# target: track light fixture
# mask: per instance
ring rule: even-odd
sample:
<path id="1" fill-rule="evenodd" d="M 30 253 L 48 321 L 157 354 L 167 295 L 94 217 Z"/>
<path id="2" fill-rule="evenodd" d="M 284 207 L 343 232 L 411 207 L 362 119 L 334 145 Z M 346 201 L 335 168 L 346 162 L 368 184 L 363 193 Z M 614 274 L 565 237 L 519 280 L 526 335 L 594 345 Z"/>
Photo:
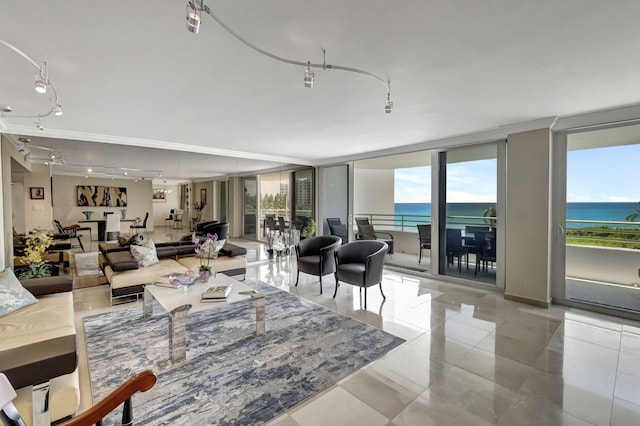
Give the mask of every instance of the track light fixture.
<path id="1" fill-rule="evenodd" d="M 53 93 L 53 97 L 48 111 L 37 114 L 11 115 L 12 118 L 25 118 L 30 119 L 37 118 L 36 127 L 40 130 L 45 130 L 41 120 L 51 115 L 59 116 L 63 114 L 62 107 L 60 103 L 58 94 L 52 81 L 50 80 L 47 67 L 47 61 L 43 62 L 42 66 L 26 54 L 16 47 L 4 40 L 0 39 L 0 44 L 17 54 L 32 65 L 36 69 L 38 73 L 35 78 L 34 88 L 38 93 L 45 94 L 49 88 Z M 0 111 L 3 114 L 12 112 L 10 107 L 6 105 L 6 109 Z"/>
<path id="2" fill-rule="evenodd" d="M 201 20 L 201 12 L 203 4 L 203 0 L 195 0 L 199 7 L 191 1 L 186 5 L 187 13 L 186 19 L 187 21 L 187 30 L 195 34 L 198 34 L 200 26 Z"/>
<path id="3" fill-rule="evenodd" d="M 47 69 L 47 65 L 45 61 L 40 69 L 40 73 L 36 76 L 35 85 L 35 91 L 42 94 L 45 94 L 47 90 L 48 80 Z"/>
<path id="4" fill-rule="evenodd" d="M 304 83 L 305 87 L 309 88 L 313 88 L 315 74 L 310 70 L 310 62 L 307 63 L 307 68 L 305 71 L 304 79 Z"/>
<path id="5" fill-rule="evenodd" d="M 187 3 L 187 29 L 193 33 L 199 33 L 202 11 L 210 16 L 231 35 L 246 46 L 263 55 L 278 61 L 292 65 L 301 66 L 306 67 L 304 79 L 305 87 L 312 88 L 314 81 L 314 74 L 310 68 L 321 68 L 324 70 L 338 70 L 360 74 L 374 79 L 384 86 L 387 92 L 387 99 L 385 103 L 385 112 L 390 114 L 393 108 L 393 103 L 390 99 L 390 85 L 388 80 L 385 80 L 377 75 L 367 71 L 351 67 L 327 64 L 325 59 L 322 64 L 317 63 L 305 62 L 295 60 L 279 56 L 265 50 L 253 44 L 239 35 L 214 14 L 208 6 L 204 4 L 204 0 L 194 0 Z"/>

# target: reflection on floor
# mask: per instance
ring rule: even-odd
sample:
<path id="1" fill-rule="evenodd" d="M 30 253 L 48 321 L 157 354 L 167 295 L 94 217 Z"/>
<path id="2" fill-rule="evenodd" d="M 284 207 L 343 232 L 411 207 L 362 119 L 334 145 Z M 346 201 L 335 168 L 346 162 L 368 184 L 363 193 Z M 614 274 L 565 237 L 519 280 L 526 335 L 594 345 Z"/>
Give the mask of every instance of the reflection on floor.
<path id="1" fill-rule="evenodd" d="M 324 277 L 324 294 L 320 296 L 317 277 L 301 274 L 299 287 L 295 287 L 295 256 L 269 260 L 258 242 L 233 241 L 247 247 L 252 261 L 248 269 L 247 280 L 261 280 L 338 312 L 405 338 L 408 342 L 269 424 L 281 426 L 300 425 L 547 425 L 640 425 L 640 323 L 572 308 L 556 306 L 545 309 L 505 300 L 501 293 L 475 289 L 391 270 L 385 270 L 383 286 L 387 299 L 383 301 L 379 291 L 369 291 L 368 310 L 363 310 L 357 289 L 348 285 L 340 286 L 336 300 L 332 298 L 334 283 L 332 276 Z M 132 303 L 110 308 L 107 286 L 74 290 L 78 325 L 81 338 L 81 316 L 99 312 L 136 306 Z M 81 353 L 82 396 L 85 402 L 90 398 L 85 355 Z M 153 237 L 159 240 L 175 237 L 160 231 Z"/>

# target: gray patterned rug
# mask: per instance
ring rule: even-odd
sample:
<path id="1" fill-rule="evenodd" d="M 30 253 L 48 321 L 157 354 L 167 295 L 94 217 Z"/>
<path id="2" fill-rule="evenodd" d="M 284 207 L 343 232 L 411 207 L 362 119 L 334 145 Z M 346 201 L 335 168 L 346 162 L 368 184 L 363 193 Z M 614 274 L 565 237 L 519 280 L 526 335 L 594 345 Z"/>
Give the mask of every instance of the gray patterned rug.
<path id="1" fill-rule="evenodd" d="M 141 425 L 257 425 L 266 423 L 400 345 L 404 340 L 263 283 L 248 284 L 266 296 L 266 334 L 255 337 L 255 309 L 252 301 L 240 302 L 223 307 L 191 314 L 188 319 L 188 350 L 186 362 L 170 367 L 164 365 L 168 357 L 168 316 L 158 305 L 150 319 L 142 321 L 142 307 L 88 317 L 84 320 L 91 381 L 95 401 L 99 400 L 137 372 L 150 368 L 158 375 L 158 382 L 149 392 L 136 394 L 133 400 L 135 423 Z M 104 424 L 116 424 L 122 411 L 117 410 Z"/>

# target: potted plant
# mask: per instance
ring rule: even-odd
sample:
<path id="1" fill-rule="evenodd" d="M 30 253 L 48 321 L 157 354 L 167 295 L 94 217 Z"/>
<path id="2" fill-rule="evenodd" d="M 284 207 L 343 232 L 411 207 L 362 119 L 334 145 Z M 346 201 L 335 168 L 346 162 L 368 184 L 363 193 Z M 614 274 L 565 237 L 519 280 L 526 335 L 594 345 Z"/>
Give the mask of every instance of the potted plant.
<path id="1" fill-rule="evenodd" d="M 219 240 L 217 234 L 208 234 L 202 244 L 199 239 L 195 239 L 195 254 L 200 258 L 199 275 L 198 282 L 207 282 L 209 279 L 215 272 L 213 268 L 210 264 L 211 259 L 217 258 L 219 250 L 224 246 L 225 240 Z"/>
<path id="2" fill-rule="evenodd" d="M 307 225 L 302 231 L 302 233 L 305 238 L 309 238 L 314 236 L 316 231 L 316 224 L 314 220 L 310 218 L 307 223 Z"/>
<path id="3" fill-rule="evenodd" d="M 17 275 L 20 280 L 25 279 L 47 277 L 52 276 L 52 265 L 45 262 L 46 251 L 51 244 L 53 239 L 51 231 L 44 230 L 36 228 L 26 236 L 24 255 L 21 259 L 28 266 L 21 268 Z"/>

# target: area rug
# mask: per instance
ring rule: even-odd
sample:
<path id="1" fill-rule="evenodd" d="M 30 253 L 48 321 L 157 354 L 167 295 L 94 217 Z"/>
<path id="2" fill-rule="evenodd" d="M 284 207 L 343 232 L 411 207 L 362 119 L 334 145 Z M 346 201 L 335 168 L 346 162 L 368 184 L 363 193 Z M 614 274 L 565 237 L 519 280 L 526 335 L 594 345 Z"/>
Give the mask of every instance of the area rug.
<path id="1" fill-rule="evenodd" d="M 90 375 L 94 400 L 98 401 L 134 374 L 145 369 L 151 369 L 158 375 L 158 382 L 149 392 L 136 394 L 133 399 L 135 423 L 139 425 L 259 425 L 267 422 L 361 368 L 401 344 L 404 340 L 263 283 L 248 284 L 266 296 L 266 334 L 255 337 L 255 309 L 252 301 L 241 302 L 191 314 L 187 324 L 188 360 L 173 366 L 165 366 L 168 355 L 168 316 L 157 304 L 151 318 L 143 321 L 141 307 L 88 317 L 84 321 Z M 119 424 L 120 410 L 105 419 L 105 424 Z"/>

